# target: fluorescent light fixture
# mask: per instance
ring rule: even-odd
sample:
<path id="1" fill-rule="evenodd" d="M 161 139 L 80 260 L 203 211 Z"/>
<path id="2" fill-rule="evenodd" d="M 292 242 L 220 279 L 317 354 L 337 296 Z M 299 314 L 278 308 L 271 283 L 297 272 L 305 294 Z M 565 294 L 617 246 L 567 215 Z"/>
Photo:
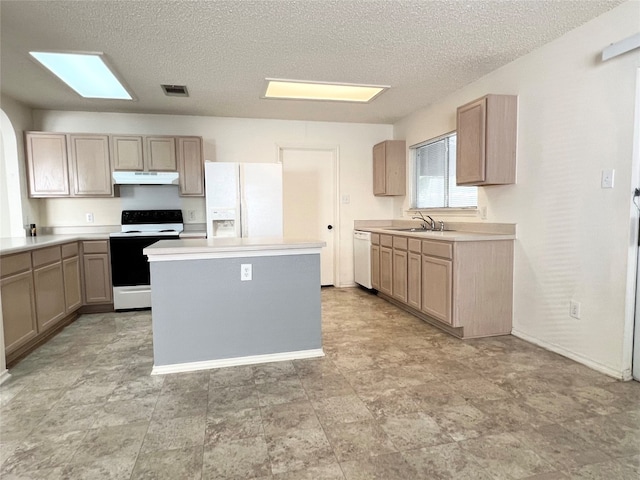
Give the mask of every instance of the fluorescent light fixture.
<path id="1" fill-rule="evenodd" d="M 268 78 L 264 98 L 312 100 L 335 101 L 365 103 L 369 102 L 384 91 L 390 87 L 386 86 L 347 84 L 294 80 L 272 79 Z"/>
<path id="2" fill-rule="evenodd" d="M 45 52 L 28 52 L 34 58 L 80 95 L 86 98 L 115 99 L 132 100 L 132 96 L 128 92 L 105 62 L 102 53 L 67 53 Z"/>

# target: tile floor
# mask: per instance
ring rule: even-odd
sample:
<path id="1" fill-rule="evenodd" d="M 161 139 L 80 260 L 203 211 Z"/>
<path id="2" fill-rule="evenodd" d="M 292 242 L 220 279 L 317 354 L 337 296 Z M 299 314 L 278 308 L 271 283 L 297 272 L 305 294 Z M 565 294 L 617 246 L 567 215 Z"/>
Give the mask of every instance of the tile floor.
<path id="1" fill-rule="evenodd" d="M 4 479 L 259 479 L 263 480 L 480 479 L 583 479 L 638 480 L 640 476 L 640 382 L 620 382 L 510 336 L 461 342 L 360 289 L 325 289 L 322 293 L 325 358 L 151 377 L 152 356 L 150 312 L 85 315 L 11 369 L 12 379 L 0 388 L 0 477 Z"/>

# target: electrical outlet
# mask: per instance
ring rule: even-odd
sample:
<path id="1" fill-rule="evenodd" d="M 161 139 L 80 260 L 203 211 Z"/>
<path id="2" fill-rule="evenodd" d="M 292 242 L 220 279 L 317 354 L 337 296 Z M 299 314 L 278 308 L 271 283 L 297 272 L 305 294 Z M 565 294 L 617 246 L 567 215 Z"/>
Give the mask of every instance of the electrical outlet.
<path id="1" fill-rule="evenodd" d="M 251 281 L 252 279 L 252 264 L 241 264 L 241 281 Z"/>
<path id="2" fill-rule="evenodd" d="M 580 317 L 581 303 L 579 302 L 574 301 L 570 301 L 570 316 L 576 319 L 580 319 Z"/>
<path id="3" fill-rule="evenodd" d="M 191 222 L 194 222 L 196 219 L 196 211 L 194 210 L 188 210 L 187 213 L 187 220 Z"/>
<path id="4" fill-rule="evenodd" d="M 86 213 L 86 223 L 94 223 L 94 217 L 93 213 Z"/>

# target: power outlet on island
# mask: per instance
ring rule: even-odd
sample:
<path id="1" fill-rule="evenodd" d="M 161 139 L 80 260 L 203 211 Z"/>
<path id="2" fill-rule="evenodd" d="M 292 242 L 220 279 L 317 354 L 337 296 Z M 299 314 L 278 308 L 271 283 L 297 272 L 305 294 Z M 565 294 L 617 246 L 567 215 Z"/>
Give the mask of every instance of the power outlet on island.
<path id="1" fill-rule="evenodd" d="M 251 281 L 252 279 L 252 264 L 241 264 L 241 281 Z"/>

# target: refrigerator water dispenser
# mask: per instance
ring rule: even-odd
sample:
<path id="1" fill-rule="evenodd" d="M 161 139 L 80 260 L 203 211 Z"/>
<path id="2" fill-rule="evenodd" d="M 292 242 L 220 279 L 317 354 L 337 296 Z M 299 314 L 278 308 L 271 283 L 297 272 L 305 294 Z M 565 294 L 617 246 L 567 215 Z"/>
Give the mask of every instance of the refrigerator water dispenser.
<path id="1" fill-rule="evenodd" d="M 215 209 L 209 211 L 209 217 L 211 224 L 212 237 L 236 237 L 236 227 L 235 223 L 236 213 L 235 209 Z"/>

